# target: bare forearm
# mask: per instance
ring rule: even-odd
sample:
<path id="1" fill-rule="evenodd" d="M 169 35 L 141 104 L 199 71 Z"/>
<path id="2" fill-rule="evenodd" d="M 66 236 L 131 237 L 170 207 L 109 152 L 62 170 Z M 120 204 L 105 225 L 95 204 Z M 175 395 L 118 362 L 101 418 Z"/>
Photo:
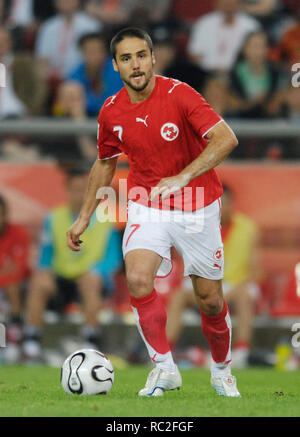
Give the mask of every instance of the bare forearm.
<path id="1" fill-rule="evenodd" d="M 79 218 L 83 220 L 87 220 L 89 221 L 97 206 L 99 202 L 99 199 L 97 199 L 97 191 L 102 187 L 110 185 L 114 175 L 116 167 L 117 162 L 117 158 L 113 158 L 111 159 L 102 161 L 96 160 L 92 168 L 90 173 L 88 187 L 84 203 L 81 210 Z"/>
<path id="2" fill-rule="evenodd" d="M 180 174 L 189 182 L 195 178 L 214 168 L 223 161 L 224 161 L 234 148 L 237 146 L 238 142 L 233 132 L 226 125 L 219 128 L 215 130 L 214 134 L 208 137 L 210 141 L 207 146 L 202 153 L 183 170 Z"/>

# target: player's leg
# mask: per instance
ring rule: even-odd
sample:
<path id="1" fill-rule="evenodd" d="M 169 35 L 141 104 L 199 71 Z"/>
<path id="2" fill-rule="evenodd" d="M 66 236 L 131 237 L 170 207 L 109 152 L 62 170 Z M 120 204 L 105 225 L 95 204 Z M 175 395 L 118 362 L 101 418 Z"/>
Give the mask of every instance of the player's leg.
<path id="1" fill-rule="evenodd" d="M 40 346 L 42 332 L 43 316 L 48 300 L 56 292 L 56 285 L 54 275 L 49 271 L 36 271 L 30 281 L 28 294 L 26 298 L 25 306 L 26 318 L 26 325 L 24 331 L 23 351 L 25 359 L 35 361 L 41 360 L 41 344 Z"/>
<path id="2" fill-rule="evenodd" d="M 176 248 L 183 257 L 185 269 L 184 275 L 191 277 L 196 298 L 201 311 L 203 331 L 208 341 L 212 356 L 211 370 L 212 374 L 212 384 L 219 394 L 227 396 L 240 396 L 236 388 L 235 380 L 231 375 L 230 363 L 231 359 L 231 323 L 227 305 L 223 298 L 222 286 L 223 270 L 223 247 L 220 230 L 220 204 L 217 200 L 211 204 L 191 214 L 186 214 L 181 222 L 173 225 L 174 243 Z M 218 386 L 217 381 L 222 387 L 222 391 Z"/>
<path id="3" fill-rule="evenodd" d="M 81 298 L 85 320 L 85 324 L 82 328 L 82 333 L 85 343 L 85 347 L 90 348 L 99 349 L 100 335 L 98 316 L 101 304 L 101 296 L 103 288 L 103 283 L 100 276 L 93 272 L 86 272 L 76 281 Z"/>
<path id="4" fill-rule="evenodd" d="M 212 280 L 196 276 L 197 275 L 191 275 L 196 300 L 199 306 L 202 320 L 202 329 L 207 339 L 210 349 L 212 357 L 211 362 L 211 383 L 213 387 L 219 395 L 234 397 L 240 396 L 236 386 L 236 380 L 231 374 L 231 333 L 232 333 L 230 316 L 227 304 L 223 297 L 221 280 Z"/>
<path id="5" fill-rule="evenodd" d="M 166 311 L 160 297 L 154 288 L 154 279 L 163 258 L 155 252 L 147 249 L 135 249 L 127 253 L 125 257 L 126 276 L 131 296 L 130 299 L 139 332 L 147 348 L 150 358 L 156 366 L 150 373 L 144 389 L 140 390 L 139 395 L 144 396 L 158 396 L 163 394 L 163 391 L 181 387 L 181 377 L 177 368 L 173 360 L 166 334 L 166 324 L 167 318 Z"/>

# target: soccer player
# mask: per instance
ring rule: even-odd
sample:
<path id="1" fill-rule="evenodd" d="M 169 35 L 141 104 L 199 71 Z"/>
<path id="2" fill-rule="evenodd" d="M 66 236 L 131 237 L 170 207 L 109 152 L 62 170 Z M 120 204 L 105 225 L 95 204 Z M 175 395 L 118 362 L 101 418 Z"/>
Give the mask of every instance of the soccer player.
<path id="1" fill-rule="evenodd" d="M 222 293 L 223 261 L 223 249 L 220 231 L 220 197 L 222 193 L 222 186 L 214 168 L 225 159 L 238 143 L 234 133 L 195 90 L 183 82 L 169 78 L 154 75 L 153 68 L 155 60 L 151 38 L 144 30 L 133 28 L 125 28 L 115 35 L 111 42 L 114 69 L 119 72 L 125 86 L 120 92 L 105 101 L 99 115 L 98 145 L 99 158 L 94 164 L 90 174 L 88 191 L 79 217 L 67 233 L 67 244 L 73 251 L 80 251 L 80 238 L 100 200 L 96 199 L 99 188 L 110 184 L 116 168 L 118 156 L 123 152 L 129 157 L 130 169 L 128 180 L 128 220 L 123 239 L 123 252 L 131 301 L 138 329 L 155 366 L 149 375 L 144 388 L 139 391 L 139 396 L 160 396 L 167 390 L 177 389 L 182 385 L 181 375 L 173 360 L 166 334 L 166 311 L 154 287 L 154 277 L 167 275 L 171 268 L 170 249 L 173 245 L 183 257 L 186 275 L 191 277 L 195 294 L 202 316 L 202 328 L 208 340 L 212 355 L 211 374 L 211 384 L 220 396 L 240 397 L 235 379 L 231 374 L 231 324 L 227 306 Z M 204 198 L 201 203 L 201 190 L 203 186 Z M 204 215 L 204 222 L 200 219 Z"/>

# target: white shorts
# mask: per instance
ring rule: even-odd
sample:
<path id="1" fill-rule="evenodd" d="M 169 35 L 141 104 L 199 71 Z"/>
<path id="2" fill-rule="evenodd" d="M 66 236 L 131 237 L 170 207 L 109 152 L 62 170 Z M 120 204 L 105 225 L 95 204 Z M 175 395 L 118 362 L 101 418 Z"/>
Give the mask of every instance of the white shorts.
<path id="1" fill-rule="evenodd" d="M 136 249 L 147 249 L 155 252 L 161 256 L 162 260 L 157 273 L 157 277 L 165 277 L 171 272 L 172 268 L 170 249 L 173 245 L 184 260 L 184 276 L 195 275 L 209 279 L 218 280 L 223 278 L 223 247 L 220 229 L 220 199 L 216 199 L 212 204 L 192 212 L 170 211 L 147 207 L 132 201 L 128 201 L 128 220 L 123 238 L 123 257 L 129 252 Z"/>

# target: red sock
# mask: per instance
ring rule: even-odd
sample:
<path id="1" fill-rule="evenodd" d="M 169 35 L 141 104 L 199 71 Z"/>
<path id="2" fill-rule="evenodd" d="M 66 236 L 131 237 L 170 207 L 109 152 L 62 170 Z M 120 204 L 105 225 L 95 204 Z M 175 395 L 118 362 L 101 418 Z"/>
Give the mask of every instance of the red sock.
<path id="1" fill-rule="evenodd" d="M 162 356 L 170 352 L 170 347 L 167 339 L 165 326 L 166 327 L 167 316 L 165 308 L 160 297 L 154 288 L 151 293 L 145 296 L 137 298 L 131 296 L 130 299 L 138 329 L 147 347 L 151 360 L 156 362 L 166 359 Z"/>
<path id="2" fill-rule="evenodd" d="M 211 316 L 204 313 L 200 310 L 202 319 L 202 329 L 207 339 L 213 359 L 215 363 L 221 363 L 228 364 L 231 360 L 231 352 L 230 348 L 231 338 L 231 325 L 228 307 L 225 299 L 222 311 L 217 315 Z"/>

